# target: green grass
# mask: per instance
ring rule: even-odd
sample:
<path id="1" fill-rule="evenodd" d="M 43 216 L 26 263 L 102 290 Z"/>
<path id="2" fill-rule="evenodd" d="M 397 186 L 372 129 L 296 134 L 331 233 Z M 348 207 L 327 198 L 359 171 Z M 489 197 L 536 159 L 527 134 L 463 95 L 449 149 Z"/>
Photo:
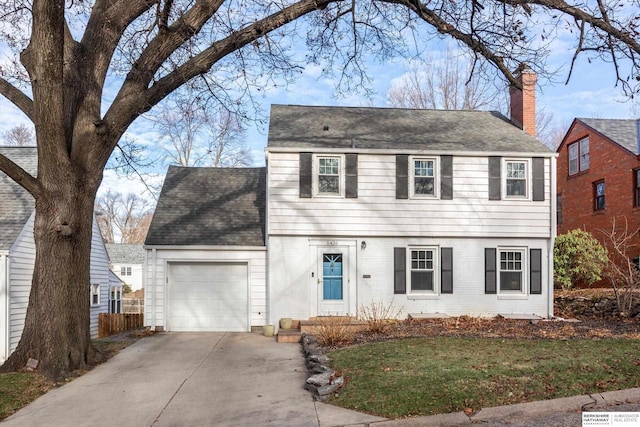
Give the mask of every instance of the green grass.
<path id="1" fill-rule="evenodd" d="M 27 405 L 53 387 L 53 383 L 40 374 L 23 372 L 13 373 L 0 374 L 0 420 L 4 419 L 21 408 Z"/>
<path id="2" fill-rule="evenodd" d="M 582 340 L 514 340 L 475 338 L 441 338 L 414 339 L 371 344 L 337 350 L 327 355 L 333 359 L 332 367 L 344 374 L 347 383 L 337 396 L 331 398 L 329 403 L 389 418 L 447 413 L 471 409 L 475 411 L 485 407 L 548 399 L 636 387 L 640 386 L 640 341 L 620 339 Z"/>

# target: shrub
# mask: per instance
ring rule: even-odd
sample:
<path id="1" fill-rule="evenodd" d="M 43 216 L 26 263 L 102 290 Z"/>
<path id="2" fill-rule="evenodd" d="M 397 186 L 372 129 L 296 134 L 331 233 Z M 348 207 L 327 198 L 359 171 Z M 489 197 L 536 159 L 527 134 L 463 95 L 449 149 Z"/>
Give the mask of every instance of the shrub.
<path id="1" fill-rule="evenodd" d="M 354 333 L 350 317 L 342 316 L 328 316 L 318 318 L 318 319 L 314 334 L 319 344 L 328 347 L 351 341 Z"/>
<path id="2" fill-rule="evenodd" d="M 554 268 L 555 284 L 560 286 L 564 289 L 570 289 L 577 286 L 588 286 L 601 279 L 601 274 L 608 261 L 607 255 L 607 251 L 592 234 L 579 229 L 575 229 L 556 237 L 554 249 Z"/>
<path id="3" fill-rule="evenodd" d="M 358 314 L 358 318 L 362 320 L 366 323 L 368 332 L 375 333 L 384 333 L 393 322 L 397 321 L 401 313 L 402 309 L 396 309 L 393 305 L 393 301 L 386 305 L 382 302 L 372 302 L 368 305 L 361 305 Z"/>

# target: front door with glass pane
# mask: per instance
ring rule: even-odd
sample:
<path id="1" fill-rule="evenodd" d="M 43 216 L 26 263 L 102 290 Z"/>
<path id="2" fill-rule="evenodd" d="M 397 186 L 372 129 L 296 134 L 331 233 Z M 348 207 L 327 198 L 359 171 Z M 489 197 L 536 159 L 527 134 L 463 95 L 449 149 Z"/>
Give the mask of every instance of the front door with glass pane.
<path id="1" fill-rule="evenodd" d="M 318 298 L 319 304 L 318 315 L 343 315 L 347 313 L 347 293 L 346 285 L 348 280 L 345 276 L 346 267 L 345 253 L 339 248 L 320 248 L 318 252 L 318 271 L 322 273 L 318 279 Z"/>

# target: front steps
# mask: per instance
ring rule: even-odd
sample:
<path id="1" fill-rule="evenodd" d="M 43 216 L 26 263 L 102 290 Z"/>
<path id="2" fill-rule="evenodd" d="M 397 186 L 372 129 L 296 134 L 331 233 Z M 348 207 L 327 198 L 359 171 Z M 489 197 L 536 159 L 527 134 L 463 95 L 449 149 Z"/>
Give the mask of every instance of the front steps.
<path id="1" fill-rule="evenodd" d="M 366 328 L 366 323 L 349 316 L 320 316 L 318 317 L 313 317 L 308 320 L 294 320 L 291 329 L 285 329 L 279 328 L 277 336 L 277 343 L 299 343 L 301 340 L 301 336 L 303 333 L 312 334 L 316 333 L 317 329 L 327 323 L 332 324 L 334 321 L 336 326 L 340 327 L 344 326 L 357 331 Z"/>

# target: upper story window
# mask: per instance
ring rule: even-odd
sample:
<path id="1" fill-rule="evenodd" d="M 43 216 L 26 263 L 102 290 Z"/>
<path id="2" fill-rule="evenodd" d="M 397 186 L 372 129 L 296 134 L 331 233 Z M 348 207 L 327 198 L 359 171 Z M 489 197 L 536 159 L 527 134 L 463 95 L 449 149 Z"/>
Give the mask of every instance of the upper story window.
<path id="1" fill-rule="evenodd" d="M 344 183 L 344 177 L 343 160 L 342 156 L 315 156 L 315 164 L 314 183 L 315 195 L 322 196 L 342 196 L 344 193 L 343 187 Z"/>
<path id="2" fill-rule="evenodd" d="M 605 180 L 601 180 L 594 183 L 594 210 L 596 211 L 605 209 Z"/>
<path id="3" fill-rule="evenodd" d="M 514 161 L 508 160 L 506 163 L 506 197 L 518 197 L 527 198 L 527 180 L 528 174 L 526 161 Z"/>
<path id="4" fill-rule="evenodd" d="M 417 197 L 426 196 L 436 197 L 437 193 L 436 194 L 437 175 L 437 163 L 435 158 L 414 158 L 412 161 L 413 167 L 412 174 L 413 172 L 412 181 L 412 194 Z"/>
<path id="5" fill-rule="evenodd" d="M 132 274 L 132 270 L 130 266 L 121 266 L 121 276 L 131 276 Z"/>
<path id="6" fill-rule="evenodd" d="M 589 157 L 589 138 L 587 137 L 573 143 L 568 146 L 569 164 L 569 176 L 589 169 L 590 160 Z"/>
<path id="7" fill-rule="evenodd" d="M 634 181 L 634 206 L 639 208 L 640 204 L 640 169 L 636 169 L 633 171 Z"/>

